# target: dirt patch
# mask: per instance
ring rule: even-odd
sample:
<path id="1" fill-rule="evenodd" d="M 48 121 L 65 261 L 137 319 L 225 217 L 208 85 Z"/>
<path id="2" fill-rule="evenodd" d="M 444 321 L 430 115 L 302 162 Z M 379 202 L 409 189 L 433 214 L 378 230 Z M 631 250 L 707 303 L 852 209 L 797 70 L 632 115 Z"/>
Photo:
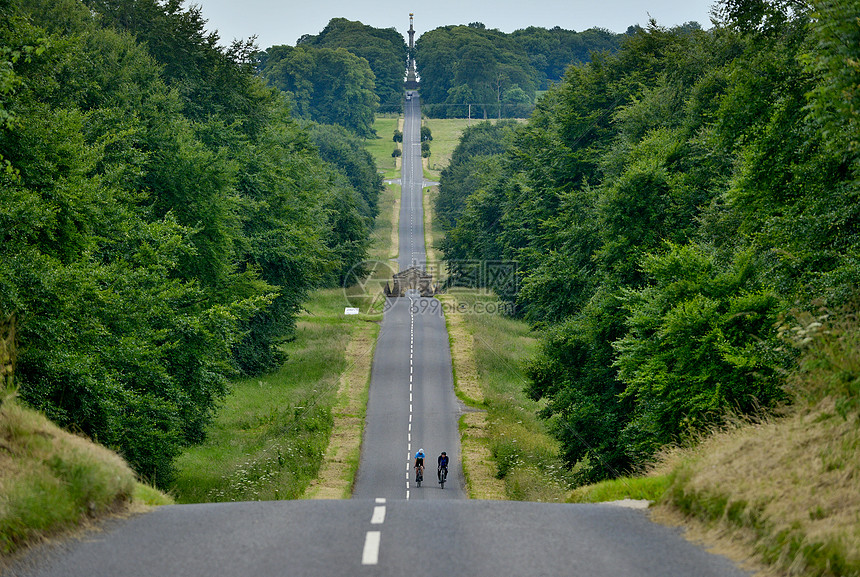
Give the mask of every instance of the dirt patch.
<path id="1" fill-rule="evenodd" d="M 328 446 L 318 477 L 310 484 L 303 498 L 314 499 L 345 499 L 350 497 L 354 478 L 357 470 L 366 408 L 366 402 L 373 356 L 379 324 L 371 322 L 362 322 L 354 328 L 346 352 L 347 367 L 340 377 L 337 403 L 333 410 L 334 423 Z"/>

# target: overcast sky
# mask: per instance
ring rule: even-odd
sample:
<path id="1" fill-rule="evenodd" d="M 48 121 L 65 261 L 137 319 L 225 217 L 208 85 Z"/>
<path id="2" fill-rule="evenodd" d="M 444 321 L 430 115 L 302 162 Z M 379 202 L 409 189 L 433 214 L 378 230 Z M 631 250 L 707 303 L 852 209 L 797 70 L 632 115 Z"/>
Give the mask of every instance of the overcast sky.
<path id="1" fill-rule="evenodd" d="M 380 28 L 394 27 L 405 36 L 409 26 L 409 12 L 415 13 L 416 38 L 425 31 L 449 24 L 466 24 L 477 21 L 483 22 L 487 27 L 509 32 L 530 26 L 551 28 L 555 26 L 577 31 L 595 27 L 605 28 L 615 32 L 623 32 L 632 24 L 646 25 L 650 15 L 659 25 L 668 27 L 696 20 L 706 29 L 711 27 L 710 20 L 711 0 L 430 0 L 411 4 L 387 0 L 186 0 L 186 6 L 193 4 L 200 6 L 209 31 L 218 31 L 224 45 L 237 38 L 244 39 L 256 34 L 259 47 L 263 49 L 279 44 L 295 45 L 297 39 L 304 34 L 318 34 L 331 18 L 342 17 Z"/>

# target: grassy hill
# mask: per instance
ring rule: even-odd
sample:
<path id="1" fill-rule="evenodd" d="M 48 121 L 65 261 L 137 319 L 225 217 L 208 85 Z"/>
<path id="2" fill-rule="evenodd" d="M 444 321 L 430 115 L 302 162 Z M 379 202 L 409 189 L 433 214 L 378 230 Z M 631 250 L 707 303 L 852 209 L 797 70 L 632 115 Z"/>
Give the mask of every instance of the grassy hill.
<path id="1" fill-rule="evenodd" d="M 23 406 L 14 399 L 7 397 L 0 407 L 0 569 L 5 558 L 25 546 L 50 536 L 72 530 L 86 522 L 109 514 L 139 509 L 143 506 L 169 503 L 170 499 L 157 491 L 139 483 L 131 469 L 117 454 L 84 438 L 60 429 L 41 414 Z"/>
<path id="2" fill-rule="evenodd" d="M 669 451 L 651 476 L 619 479 L 576 489 L 568 500 L 575 502 L 594 502 L 636 497 L 656 501 L 655 518 L 688 526 L 695 537 L 771 575 L 836 576 L 860 576 L 860 329 L 854 316 L 823 324 L 812 318 L 794 330 L 803 348 L 800 366 L 787 380 L 795 401 L 780 414 L 767 416 L 756 421 L 728 419 L 725 427 L 689 447 Z"/>

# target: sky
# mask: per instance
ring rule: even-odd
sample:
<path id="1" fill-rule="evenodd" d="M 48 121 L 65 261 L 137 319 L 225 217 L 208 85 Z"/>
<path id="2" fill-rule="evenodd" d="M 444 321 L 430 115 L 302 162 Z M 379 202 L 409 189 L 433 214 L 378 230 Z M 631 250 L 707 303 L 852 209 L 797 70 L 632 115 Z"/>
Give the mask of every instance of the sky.
<path id="1" fill-rule="evenodd" d="M 669 27 L 695 20 L 706 29 L 711 27 L 710 13 L 713 0 L 434 0 L 411 4 L 390 0 L 186 0 L 185 5 L 200 6 L 204 18 L 208 20 L 207 31 L 219 31 L 222 44 L 227 45 L 234 39 L 246 39 L 256 34 L 258 46 L 262 49 L 281 44 L 295 45 L 297 39 L 304 34 L 318 34 L 332 18 L 342 17 L 379 28 L 393 27 L 406 36 L 409 25 L 409 13 L 413 11 L 416 39 L 424 32 L 446 25 L 479 22 L 507 33 L 530 26 L 550 28 L 557 26 L 579 32 L 596 26 L 620 33 L 635 24 L 646 25 L 651 16 L 661 26 Z"/>

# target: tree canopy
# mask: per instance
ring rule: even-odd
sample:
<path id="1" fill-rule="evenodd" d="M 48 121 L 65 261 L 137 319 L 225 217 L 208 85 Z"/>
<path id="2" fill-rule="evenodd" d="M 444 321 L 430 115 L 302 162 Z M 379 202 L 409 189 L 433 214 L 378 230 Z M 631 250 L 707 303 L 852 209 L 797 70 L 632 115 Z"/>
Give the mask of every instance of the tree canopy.
<path id="1" fill-rule="evenodd" d="M 402 35 L 393 28 L 380 29 L 342 18 L 333 18 L 318 35 L 304 35 L 297 42 L 297 46 L 324 48 L 343 48 L 367 61 L 375 77 L 375 91 L 380 103 L 379 112 L 400 112 L 402 108 L 403 82 L 408 54 L 408 47 Z"/>
<path id="2" fill-rule="evenodd" d="M 843 4 L 822 0 L 803 10 L 797 3 L 725 1 L 718 10 L 721 20 L 708 32 L 693 24 L 667 29 L 653 23 L 630 34 L 617 53 L 593 56 L 590 62 L 569 68 L 562 82 L 549 89 L 528 121 L 476 155 L 469 143 L 480 142 L 478 131 L 467 131 L 440 183 L 439 210 L 447 231 L 442 245 L 456 282 L 470 280 L 460 263 L 502 259 L 516 261 L 521 280 L 514 294 L 506 294 L 523 317 L 546 331 L 542 349 L 528 367 L 530 396 L 547 402 L 542 413 L 561 441 L 565 458 L 584 482 L 614 476 L 645 463 L 663 444 L 682 441 L 720 422 L 725 412 L 751 413 L 787 400 L 781 377 L 793 361 L 792 348 L 780 338 L 778 328 L 796 308 L 837 307 L 852 304 L 859 278 L 860 216 L 856 122 L 858 75 L 858 28 Z"/>
<path id="3" fill-rule="evenodd" d="M 0 3 L 0 163 L 0 317 L 16 321 L 20 345 L 16 379 L 19 396 L 63 426 L 74 428 L 121 452 L 142 476 L 165 487 L 171 479 L 173 459 L 184 444 L 199 442 L 227 389 L 227 378 L 240 373 L 251 374 L 275 367 L 282 359 L 278 343 L 290 337 L 297 314 L 308 292 L 362 261 L 379 184 L 349 138 L 314 136 L 292 119 L 285 98 L 255 76 L 247 42 L 220 49 L 217 36 L 206 31 L 198 8 L 183 9 L 179 0 L 25 0 Z M 334 149 L 353 152 L 351 159 L 329 164 Z"/>
<path id="4" fill-rule="evenodd" d="M 531 27 L 508 34 L 486 27 L 478 22 L 465 26 L 445 26 L 422 34 L 416 44 L 416 60 L 421 78 L 422 96 L 427 114 L 443 117 L 466 117 L 470 112 L 473 117 L 524 117 L 530 113 L 536 100 L 536 91 L 560 80 L 567 66 L 589 61 L 591 52 L 613 51 L 618 48 L 621 36 L 605 31 L 594 29 L 579 33 L 559 28 L 548 29 Z"/>
<path id="5" fill-rule="evenodd" d="M 376 94 L 375 76 L 366 60 L 355 55 L 344 48 L 321 48 L 301 46 L 293 47 L 283 45 L 270 47 L 263 56 L 261 74 L 270 85 L 284 92 L 295 116 L 324 124 L 338 124 L 365 138 L 373 135 L 373 123 L 380 99 Z"/>

